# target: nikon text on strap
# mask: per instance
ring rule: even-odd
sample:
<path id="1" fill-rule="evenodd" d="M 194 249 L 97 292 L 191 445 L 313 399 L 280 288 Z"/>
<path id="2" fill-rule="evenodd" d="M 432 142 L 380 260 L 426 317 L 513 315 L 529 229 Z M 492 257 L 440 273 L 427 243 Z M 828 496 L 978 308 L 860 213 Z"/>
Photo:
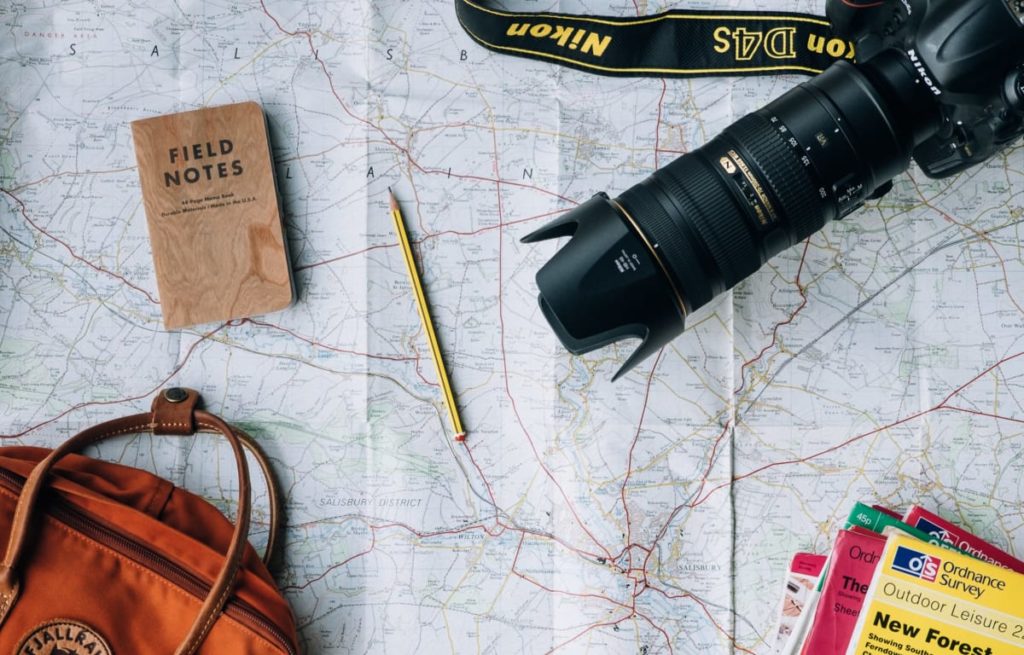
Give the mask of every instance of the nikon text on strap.
<path id="1" fill-rule="evenodd" d="M 551 13 L 524 13 L 499 10 L 486 0 L 455 0 L 457 15 L 462 27 L 479 44 L 494 51 L 556 63 L 596 74 L 615 76 L 693 77 L 701 76 L 787 74 L 818 74 L 838 59 L 853 59 L 856 52 L 852 43 L 832 35 L 829 22 L 824 17 L 790 12 L 756 12 L 674 10 L 651 16 L 634 18 L 588 16 Z"/>

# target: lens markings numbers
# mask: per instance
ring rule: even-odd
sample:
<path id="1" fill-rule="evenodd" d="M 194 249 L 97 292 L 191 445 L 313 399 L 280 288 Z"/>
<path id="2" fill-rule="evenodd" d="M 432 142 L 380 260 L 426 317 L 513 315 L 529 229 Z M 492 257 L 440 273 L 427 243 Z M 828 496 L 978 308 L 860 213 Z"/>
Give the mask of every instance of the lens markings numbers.
<path id="1" fill-rule="evenodd" d="M 813 169 L 811 159 L 806 153 L 811 151 L 810 146 L 802 148 L 798 140 L 792 134 L 787 126 L 781 122 L 777 116 L 771 116 L 769 120 L 773 124 L 778 125 L 777 129 L 784 139 L 794 151 L 800 162 L 806 168 Z M 822 199 L 827 199 L 829 194 L 825 186 L 820 186 L 818 189 L 819 194 Z M 826 146 L 828 142 L 824 136 L 819 134 L 818 140 L 822 147 Z"/>

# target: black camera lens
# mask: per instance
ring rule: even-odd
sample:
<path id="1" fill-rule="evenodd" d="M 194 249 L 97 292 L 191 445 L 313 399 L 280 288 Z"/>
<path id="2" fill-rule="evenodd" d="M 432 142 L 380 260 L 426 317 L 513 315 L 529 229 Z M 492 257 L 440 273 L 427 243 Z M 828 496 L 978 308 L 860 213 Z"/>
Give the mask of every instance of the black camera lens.
<path id="1" fill-rule="evenodd" d="M 641 344 L 615 378 L 683 332 L 686 316 L 757 271 L 769 258 L 807 238 L 830 221 L 845 217 L 874 195 L 891 188 L 891 179 L 908 168 L 914 147 L 939 131 L 940 114 L 903 54 L 896 51 L 859 66 L 840 61 L 821 75 L 793 89 L 764 108 L 740 119 L 703 147 L 672 162 L 612 201 L 601 194 L 523 240 L 529 242 L 564 236 L 573 237 L 537 275 L 542 310 L 566 348 L 577 355 L 628 337 L 641 339 Z"/>

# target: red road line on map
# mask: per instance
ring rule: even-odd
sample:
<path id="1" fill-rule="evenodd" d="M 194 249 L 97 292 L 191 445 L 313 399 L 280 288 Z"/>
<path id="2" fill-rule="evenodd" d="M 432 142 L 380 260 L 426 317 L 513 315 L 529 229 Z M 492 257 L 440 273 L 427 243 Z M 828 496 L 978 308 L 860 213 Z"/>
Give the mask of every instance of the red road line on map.
<path id="1" fill-rule="evenodd" d="M 19 206 L 20 212 L 27 222 L 38 231 L 64 247 L 73 258 L 83 263 L 97 271 L 115 277 L 127 286 L 145 295 L 154 305 L 160 302 L 147 291 L 133 283 L 121 274 L 101 267 L 93 263 L 75 252 L 68 243 L 50 233 L 35 222 L 29 216 L 24 202 L 10 191 L 6 189 L 0 188 L 0 192 L 4 193 L 14 200 Z"/>
<path id="2" fill-rule="evenodd" d="M 92 401 L 76 404 L 53 417 L 31 426 L 18 433 L 5 435 L 0 435 L 0 439 L 8 439 L 19 438 L 59 419 L 76 410 L 92 406 L 114 405 L 150 397 L 182 369 L 199 344 L 205 341 L 218 331 L 228 326 L 227 322 L 205 334 L 191 345 L 178 365 L 160 382 L 152 389 L 142 394 L 111 401 Z"/>
<path id="3" fill-rule="evenodd" d="M 371 523 L 374 517 L 357 514 L 344 516 L 342 521 L 337 522 L 339 525 L 349 520 L 358 520 L 376 529 L 393 528 L 400 528 L 414 535 L 419 539 L 426 539 L 459 534 L 471 531 L 480 531 L 492 538 L 499 537 L 507 531 L 535 537 L 555 542 L 567 550 L 589 561 L 594 561 L 600 556 L 573 546 L 557 536 L 528 528 L 511 526 L 498 520 L 497 525 L 501 529 L 491 532 L 487 526 L 480 523 L 472 524 L 458 528 L 428 532 L 418 530 L 407 524 L 396 521 L 378 524 Z M 319 520 L 296 524 L 294 528 L 306 528 L 336 522 L 332 519 L 317 519 Z"/>
<path id="4" fill-rule="evenodd" d="M 415 358 L 414 371 L 423 383 L 429 386 L 436 387 L 441 387 L 439 382 L 428 380 L 423 373 L 421 366 L 422 362 L 419 352 L 414 344 L 411 344 L 412 349 L 416 354 Z M 419 335 L 419 332 L 415 333 Z"/>
<path id="5" fill-rule="evenodd" d="M 695 501 L 689 507 L 694 508 L 706 501 L 711 495 L 722 488 L 729 487 L 736 482 L 749 478 L 769 469 L 791 464 L 805 463 L 821 456 L 835 451 L 863 439 L 924 416 L 933 412 L 943 410 L 971 411 L 956 407 L 947 406 L 948 402 L 972 384 L 997 368 L 1008 362 L 1023 356 L 1024 351 L 1002 359 L 957 388 L 938 404 L 930 408 L 903 418 L 881 427 L 861 434 L 846 440 L 841 443 L 806 457 L 770 463 L 743 474 L 733 477 L 731 481 L 720 485 L 710 490 L 706 496 Z"/>
<path id="6" fill-rule="evenodd" d="M 639 549 L 645 553 L 644 561 L 651 552 L 645 545 L 633 542 L 623 547 L 623 548 L 611 561 L 619 561 L 625 556 L 627 552 L 633 549 Z M 637 571 L 641 572 L 645 581 L 646 581 L 646 570 L 642 567 L 634 567 L 632 566 L 624 570 L 624 574 L 629 575 Z M 632 555 L 629 563 L 632 564 Z"/>
<path id="7" fill-rule="evenodd" d="M 451 529 L 428 532 L 417 530 L 405 523 L 398 521 L 374 524 L 373 522 L 374 517 L 356 513 L 352 514 L 294 524 L 290 527 L 298 529 L 317 527 L 327 524 L 341 525 L 350 520 L 357 520 L 374 529 L 401 528 L 421 539 L 428 539 L 440 536 L 454 535 L 472 531 L 482 531 L 492 537 L 500 536 L 505 530 L 501 530 L 491 534 L 483 524 L 473 524 Z"/>
<path id="8" fill-rule="evenodd" d="M 502 363 L 505 390 L 519 425 L 525 435 L 538 464 L 558 490 L 570 512 L 581 529 L 591 540 L 601 550 L 611 559 L 611 554 L 607 548 L 596 539 L 579 516 L 575 508 L 559 482 L 544 463 L 528 430 L 519 413 L 515 398 L 511 390 L 508 372 L 507 352 L 504 346 L 505 340 L 505 325 L 503 313 L 503 234 L 499 229 L 498 234 L 498 291 L 497 295 Z M 500 184 L 497 184 L 497 204 L 499 224 L 504 224 L 504 212 Z M 494 150 L 494 167 L 496 174 L 499 166 L 496 133 L 492 131 L 492 138 Z"/>
<path id="9" fill-rule="evenodd" d="M 946 410 L 962 412 L 996 419 L 1024 424 L 1024 420 L 1003 415 L 999 415 L 991 413 L 954 406 L 945 406 L 940 409 Z"/>
<path id="10" fill-rule="evenodd" d="M 446 230 L 428 234 L 414 243 L 421 243 L 426 240 L 450 235 L 464 237 L 475 236 L 485 232 L 497 229 L 503 229 L 513 225 L 558 215 L 566 212 L 570 209 L 558 209 L 527 217 L 508 221 L 504 221 L 499 224 L 483 227 L 475 230 L 469 231 Z"/>
<path id="11" fill-rule="evenodd" d="M 391 248 L 398 246 L 397 242 L 393 243 L 375 245 L 363 249 L 324 260 L 294 267 L 295 272 L 316 267 L 359 256 L 375 250 Z"/>
<path id="12" fill-rule="evenodd" d="M 487 226 L 471 231 L 464 231 L 448 230 L 427 234 L 418 240 L 414 240 L 410 243 L 419 245 L 430 239 L 450 235 L 462 237 L 475 236 L 493 230 L 505 228 L 509 226 L 565 213 L 569 209 L 559 209 L 528 217 L 514 220 L 491 226 Z M 295 267 L 295 271 L 309 269 L 361 255 L 374 250 L 398 247 L 398 242 L 375 245 L 350 253 L 320 261 Z"/>
<path id="13" fill-rule="evenodd" d="M 434 537 L 460 533 L 471 530 L 479 530 L 493 538 L 499 537 L 507 531 L 518 533 L 522 535 L 531 535 L 541 539 L 553 541 L 567 550 L 589 561 L 595 561 L 600 555 L 583 550 L 568 543 L 563 539 L 555 535 L 528 528 L 512 526 L 498 520 L 497 524 L 501 529 L 493 533 L 483 524 L 468 526 L 459 529 L 430 532 L 420 532 L 404 524 L 396 522 L 375 526 L 379 528 L 386 527 L 402 527 L 422 539 L 428 539 Z"/>
<path id="14" fill-rule="evenodd" d="M 373 529 L 400 528 L 405 530 L 412 534 L 418 539 L 423 540 L 445 536 L 450 536 L 469 532 L 480 531 L 492 538 L 500 537 L 505 531 L 506 527 L 502 525 L 502 529 L 492 533 L 485 525 L 479 524 L 475 524 L 452 529 L 427 532 L 420 531 L 402 522 L 396 521 L 379 524 L 373 524 L 368 517 L 358 514 L 348 518 L 360 520 Z M 315 521 L 306 525 L 318 525 L 321 521 Z"/>
<path id="15" fill-rule="evenodd" d="M 551 648 L 545 655 L 549 655 L 562 648 L 572 643 L 592 631 L 604 627 L 613 627 L 633 617 L 632 615 L 628 615 L 613 621 L 602 622 L 594 624 L 586 628 L 568 640 Z"/>
<path id="16" fill-rule="evenodd" d="M 783 460 L 767 464 L 740 475 L 733 477 L 730 482 L 723 483 L 711 489 L 703 498 L 699 498 L 691 503 L 680 507 L 695 508 L 707 501 L 716 491 L 733 486 L 737 482 L 754 476 L 766 470 L 792 464 L 805 463 L 829 453 L 834 452 L 863 439 L 877 434 L 922 417 L 941 408 L 933 407 L 895 421 L 886 425 L 850 438 L 836 445 L 805 457 L 788 460 Z"/>
<path id="17" fill-rule="evenodd" d="M 294 338 L 307 343 L 315 347 L 340 353 L 354 355 L 369 358 L 399 362 L 418 361 L 419 357 L 407 356 L 395 356 L 379 354 L 366 353 L 332 346 L 301 335 L 288 328 L 272 323 L 251 318 L 243 318 L 239 323 L 248 323 L 257 326 L 277 330 L 286 333 Z"/>
<path id="18" fill-rule="evenodd" d="M 667 89 L 667 83 L 665 79 L 661 79 L 662 91 L 657 106 L 657 115 L 655 133 L 654 162 L 655 169 L 659 169 L 659 162 L 658 155 L 660 151 L 660 132 L 662 124 L 662 119 L 663 105 Z"/>
<path id="19" fill-rule="evenodd" d="M 626 497 L 626 491 L 633 466 L 633 456 L 642 428 L 643 423 L 649 404 L 650 393 L 655 374 L 664 351 L 662 348 L 655 360 L 647 381 L 642 408 L 633 440 L 628 453 L 627 466 L 620 492 L 626 523 L 626 536 L 625 543 L 630 545 L 632 538 L 630 513 Z M 629 553 L 629 567 L 632 568 L 632 558 L 631 549 L 628 545 L 622 554 Z"/>
<path id="20" fill-rule="evenodd" d="M 314 578 L 308 580 L 300 585 L 291 585 L 281 588 L 282 591 L 300 590 L 308 588 L 314 583 L 322 579 L 335 570 L 346 566 L 354 560 L 369 554 L 374 550 L 376 543 L 376 534 L 374 526 L 370 525 L 371 537 L 371 544 L 367 549 L 351 556 L 339 563 L 331 565 L 320 574 Z"/>
<path id="21" fill-rule="evenodd" d="M 708 458 L 708 466 L 701 478 L 701 484 L 694 496 L 699 497 L 703 490 L 711 474 L 717 454 L 718 447 L 732 428 L 733 420 L 729 418 L 719 435 L 714 442 L 711 452 Z"/>
<path id="22" fill-rule="evenodd" d="M 749 360 L 742 365 L 740 371 L 740 384 L 734 391 L 734 395 L 739 394 L 742 390 L 745 383 L 744 373 L 747 368 L 761 359 L 769 350 L 775 346 L 777 342 L 779 329 L 792 323 L 800 312 L 805 308 L 808 303 L 808 298 L 805 290 L 799 281 L 805 264 L 810 242 L 810 237 L 804 241 L 804 247 L 797 273 L 795 283 L 803 301 L 787 319 L 777 324 L 773 330 L 771 343 L 763 348 L 757 356 Z"/>
<path id="23" fill-rule="evenodd" d="M 1024 356 L 1024 351 L 1004 358 L 987 368 L 980 373 L 963 384 L 948 395 L 943 400 L 937 407 L 942 407 L 954 397 L 958 395 L 970 385 L 984 377 L 989 373 L 1000 367 L 1004 364 L 1019 357 Z"/>
<path id="24" fill-rule="evenodd" d="M 486 488 L 492 504 L 496 511 L 498 507 L 492 487 L 472 453 L 472 449 L 467 441 L 462 441 L 464 448 L 468 455 L 470 460 L 478 472 Z"/>
<path id="25" fill-rule="evenodd" d="M 617 606 L 634 612 L 635 608 L 615 600 L 609 597 L 598 594 L 585 593 L 581 593 L 551 588 L 518 571 L 517 568 L 518 559 L 521 551 L 525 535 L 522 535 L 516 549 L 511 567 L 511 572 L 525 581 L 530 583 L 550 593 L 556 593 L 575 597 L 596 599 L 610 603 Z"/>
<path id="26" fill-rule="evenodd" d="M 11 188 L 10 191 L 15 192 L 31 186 L 44 183 L 60 177 L 70 176 L 98 175 L 125 172 L 137 168 L 133 166 L 116 169 L 100 170 L 74 171 L 60 171 L 42 177 L 36 180 L 23 183 Z"/>
<path id="27" fill-rule="evenodd" d="M 511 526 L 499 521 L 499 525 L 510 531 L 525 534 L 532 535 L 542 539 L 553 541 L 564 547 L 567 550 L 587 560 L 589 562 L 594 561 L 603 556 L 579 548 L 568 543 L 563 539 L 556 535 L 542 532 L 534 529 Z"/>

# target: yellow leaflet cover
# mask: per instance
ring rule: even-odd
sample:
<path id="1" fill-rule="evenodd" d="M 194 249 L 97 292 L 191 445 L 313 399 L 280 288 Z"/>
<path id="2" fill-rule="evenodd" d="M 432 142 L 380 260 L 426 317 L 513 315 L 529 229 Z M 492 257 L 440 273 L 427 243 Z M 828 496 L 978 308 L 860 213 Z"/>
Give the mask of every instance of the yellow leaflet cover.
<path id="1" fill-rule="evenodd" d="M 897 533 L 889 536 L 881 561 L 875 572 L 846 655 L 1024 655 L 1024 575 L 922 542 L 909 536 Z"/>

